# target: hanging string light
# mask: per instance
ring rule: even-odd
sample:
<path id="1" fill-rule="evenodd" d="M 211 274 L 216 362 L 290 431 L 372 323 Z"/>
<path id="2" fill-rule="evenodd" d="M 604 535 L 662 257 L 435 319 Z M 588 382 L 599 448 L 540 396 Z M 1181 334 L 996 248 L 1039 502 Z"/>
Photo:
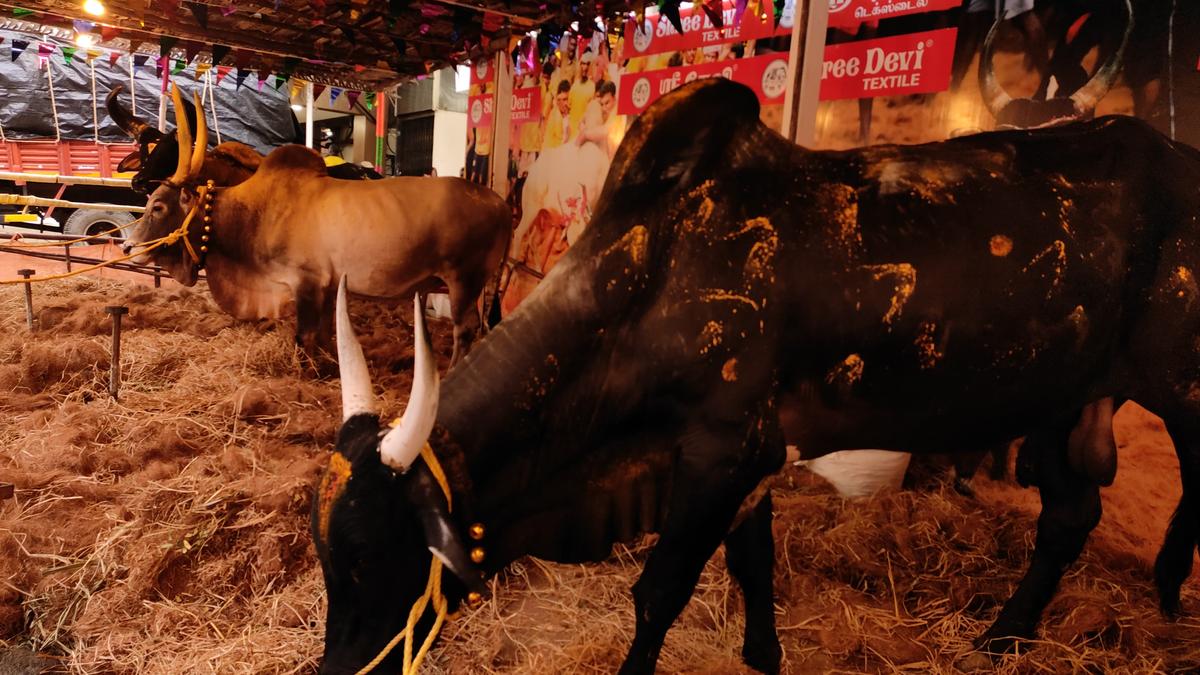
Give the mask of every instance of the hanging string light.
<path id="1" fill-rule="evenodd" d="M 105 6 L 101 0 L 84 0 L 82 7 L 83 11 L 88 14 L 94 16 L 103 16 L 106 14 L 106 10 Z"/>

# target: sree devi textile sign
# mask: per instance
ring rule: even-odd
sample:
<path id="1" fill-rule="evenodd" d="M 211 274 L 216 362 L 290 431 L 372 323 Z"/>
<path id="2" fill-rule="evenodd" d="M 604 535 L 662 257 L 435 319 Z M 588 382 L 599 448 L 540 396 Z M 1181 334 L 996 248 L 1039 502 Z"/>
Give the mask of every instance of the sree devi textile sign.
<path id="1" fill-rule="evenodd" d="M 839 28 L 855 28 L 861 23 L 878 21 L 884 19 L 926 12 L 947 10 L 961 6 L 963 0 L 829 0 L 828 26 Z"/>
<path id="2" fill-rule="evenodd" d="M 738 26 L 734 23 L 735 3 L 731 0 L 725 0 L 722 5 L 723 28 L 716 28 L 705 14 L 698 3 L 687 9 L 680 8 L 680 22 L 684 33 L 678 32 L 667 18 L 660 14 L 647 14 L 643 25 L 639 29 L 636 20 L 630 19 L 626 24 L 623 58 L 645 56 L 785 35 L 790 35 L 794 16 L 794 0 L 787 0 L 778 26 L 774 26 L 773 11 L 764 3 L 767 8 L 767 17 L 746 10 Z"/>
<path id="3" fill-rule="evenodd" d="M 941 29 L 933 31 L 828 46 L 825 50 L 820 91 L 821 100 L 875 97 L 939 92 L 948 88 L 957 29 Z M 787 84 L 787 54 L 770 53 L 759 56 L 628 74 L 621 77 L 617 112 L 624 115 L 638 114 L 661 96 L 691 81 L 708 77 L 725 77 L 750 87 L 764 105 L 782 103 Z"/>

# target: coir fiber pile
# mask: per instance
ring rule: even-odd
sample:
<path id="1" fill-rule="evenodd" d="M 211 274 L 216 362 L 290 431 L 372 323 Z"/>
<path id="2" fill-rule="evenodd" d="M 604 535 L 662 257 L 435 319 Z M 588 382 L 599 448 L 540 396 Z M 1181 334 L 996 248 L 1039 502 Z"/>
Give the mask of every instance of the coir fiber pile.
<path id="1" fill-rule="evenodd" d="M 308 532 L 309 495 L 333 442 L 341 412 L 336 380 L 318 380 L 292 347 L 291 322 L 237 323 L 217 310 L 204 291 L 154 290 L 105 281 L 71 280 L 36 286 L 38 331 L 26 331 L 20 287 L 0 287 L 0 481 L 16 484 L 15 497 L 0 501 L 0 672 L 143 673 L 286 673 L 315 671 L 323 636 L 324 592 Z M 971 663 L 961 657 L 1014 586 L 1030 554 L 1037 494 L 977 477 L 978 500 L 961 497 L 938 482 L 865 502 L 843 502 L 820 479 L 789 469 L 776 492 L 777 608 L 787 672 L 953 672 Z M 1105 495 L 1106 517 L 1046 614 L 1041 641 L 994 665 L 1002 672 L 1166 672 L 1200 668 L 1200 585 L 1195 578 L 1184 589 L 1185 618 L 1173 624 L 1159 617 L 1149 566 L 1180 491 L 1172 448 L 1157 419 L 1131 405 L 1118 416 L 1121 473 Z M 620 548 L 607 564 L 577 567 L 523 559 L 493 583 L 494 601 L 451 622 L 426 667 L 432 673 L 598 673 L 615 671 L 632 636 L 632 608 L 628 592 L 644 558 L 645 547 Z M 670 634 L 659 666 L 662 673 L 738 673 L 743 609 L 718 553 L 703 576 L 695 597 Z M 355 320 L 388 415 L 398 413 L 407 395 L 412 356 L 407 304 L 354 303 Z M 119 402 L 107 395 L 110 303 L 129 305 L 122 358 L 125 375 Z M 435 321 L 436 346 L 445 366 L 450 326 Z"/>

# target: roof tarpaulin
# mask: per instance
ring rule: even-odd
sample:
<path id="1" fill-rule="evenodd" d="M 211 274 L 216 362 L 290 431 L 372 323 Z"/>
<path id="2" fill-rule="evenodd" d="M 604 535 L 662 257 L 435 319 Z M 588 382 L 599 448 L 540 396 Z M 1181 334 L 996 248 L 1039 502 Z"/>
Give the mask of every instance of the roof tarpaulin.
<path id="1" fill-rule="evenodd" d="M 46 67 L 51 71 L 59 130 L 63 139 L 91 140 L 95 137 L 91 75 L 93 65 L 96 81 L 95 113 L 99 121 L 99 140 L 111 142 L 130 140 L 113 122 L 104 107 L 104 99 L 113 86 L 124 85 L 122 101 L 129 106 L 131 54 L 122 53 L 115 64 L 110 61 L 108 50 L 100 49 L 101 54 L 89 65 L 84 49 L 78 49 L 68 65 L 61 47 L 74 47 L 71 43 L 42 35 L 0 31 L 0 120 L 7 137 L 15 139 L 56 138 Z M 243 142 L 264 153 L 275 147 L 295 141 L 294 117 L 290 108 L 287 85 L 275 91 L 273 78 L 259 90 L 255 76 L 248 77 L 239 90 L 235 76 L 231 74 L 213 89 L 222 140 Z M 161 81 L 155 74 L 156 56 L 146 55 L 145 65 L 133 68 L 137 97 L 137 114 L 152 125 L 157 125 Z M 172 78 L 187 98 L 200 91 L 204 76 L 197 77 L 193 63 Z M 47 66 L 39 65 L 39 44 L 55 45 Z M 14 40 L 27 42 L 28 46 L 15 61 L 11 57 Z M 167 129 L 173 128 L 174 113 L 168 98 Z M 210 111 L 210 142 L 215 142 Z"/>

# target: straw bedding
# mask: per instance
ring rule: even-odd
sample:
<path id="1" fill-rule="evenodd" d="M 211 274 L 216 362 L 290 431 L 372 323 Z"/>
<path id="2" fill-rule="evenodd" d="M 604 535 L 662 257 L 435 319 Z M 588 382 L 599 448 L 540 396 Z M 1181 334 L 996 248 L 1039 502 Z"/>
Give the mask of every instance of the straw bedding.
<path id="1" fill-rule="evenodd" d="M 340 406 L 336 380 L 320 380 L 293 347 L 290 322 L 235 322 L 217 310 L 204 291 L 152 290 L 95 280 L 69 280 L 36 287 L 38 333 L 27 334 L 19 288 L 0 288 L 0 481 L 16 484 L 16 498 L 0 501 L 0 673 L 307 673 L 316 670 L 323 632 L 324 594 L 307 527 L 311 493 L 336 434 Z M 920 472 L 915 488 L 862 502 L 841 501 L 821 479 L 790 469 L 776 479 L 777 610 L 787 672 L 952 672 L 975 664 L 962 657 L 1015 584 L 1029 556 L 1037 505 L 1034 492 L 977 477 L 978 500 L 967 499 L 946 488 L 938 470 Z M 1171 624 L 1159 616 L 1149 567 L 1180 489 L 1173 451 L 1158 419 L 1131 405 L 1117 419 L 1122 464 L 1115 486 L 1105 491 L 1106 517 L 1046 614 L 1042 640 L 994 665 L 1002 672 L 1164 672 L 1200 668 L 1200 586 L 1194 578 L 1184 589 L 1185 618 Z M 452 622 L 427 665 L 433 673 L 612 672 L 632 637 L 632 607 L 628 592 L 648 549 L 644 543 L 618 549 L 609 563 L 589 566 L 557 565 L 524 558 L 493 582 L 494 601 Z M 739 673 L 743 618 L 739 591 L 726 576 L 720 551 L 704 572 L 695 597 L 667 638 L 660 673 Z M 355 320 L 387 412 L 398 413 L 407 394 L 412 356 L 406 304 L 356 303 Z M 124 384 L 119 402 L 108 397 L 109 304 L 129 305 L 123 349 Z M 449 324 L 434 322 L 435 345 L 443 364 L 450 353 Z"/>

